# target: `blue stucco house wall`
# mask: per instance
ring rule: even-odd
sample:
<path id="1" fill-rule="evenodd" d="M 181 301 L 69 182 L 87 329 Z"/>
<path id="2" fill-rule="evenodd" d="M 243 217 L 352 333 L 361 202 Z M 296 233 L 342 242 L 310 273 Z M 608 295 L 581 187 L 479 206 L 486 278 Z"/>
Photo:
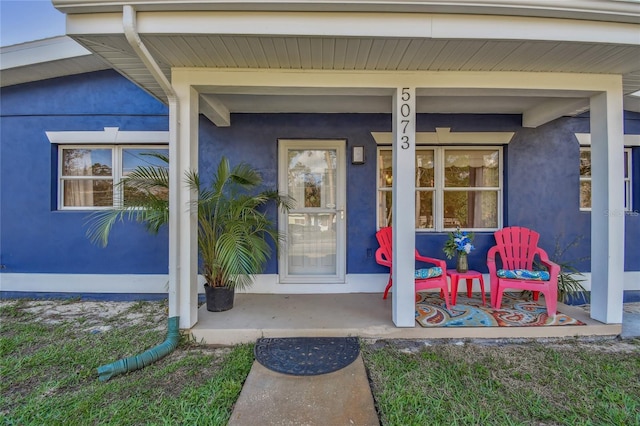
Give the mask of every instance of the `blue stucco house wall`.
<path id="1" fill-rule="evenodd" d="M 0 206 L 2 232 L 0 237 L 2 273 L 71 273 L 76 274 L 167 273 L 168 255 L 166 229 L 158 238 L 148 234 L 140 224 L 124 223 L 115 228 L 107 248 L 91 244 L 85 234 L 88 211 L 57 211 L 57 148 L 48 141 L 45 131 L 101 131 L 106 127 L 118 127 L 122 130 L 168 130 L 168 108 L 114 71 L 102 71 L 75 76 L 59 78 L 1 88 L 1 154 L 0 173 L 1 183 Z"/>
<path id="2" fill-rule="evenodd" d="M 165 274 L 168 261 L 167 230 L 163 229 L 158 236 L 149 235 L 139 223 L 117 223 L 106 248 L 91 244 L 85 234 L 88 211 L 57 211 L 57 148 L 48 141 L 45 131 L 100 131 L 107 127 L 116 127 L 126 131 L 168 131 L 168 112 L 167 107 L 115 72 L 103 71 L 1 88 L 0 233 L 1 273 L 135 274 Z M 577 265 L 584 271 L 589 271 L 590 235 L 590 213 L 579 211 L 579 146 L 574 134 L 589 132 L 589 117 L 561 118 L 534 129 L 521 128 L 521 115 L 480 115 L 418 114 L 416 131 L 433 132 L 438 127 L 450 127 L 452 132 L 515 131 L 513 139 L 504 149 L 504 225 L 522 225 L 541 232 L 541 245 L 553 254 L 556 241 L 562 248 L 573 241 L 579 242 L 563 260 L 583 259 Z M 376 248 L 376 143 L 370 132 L 391 132 L 390 114 L 232 114 L 230 127 L 216 127 L 201 115 L 199 135 L 199 169 L 202 176 L 210 175 L 223 154 L 234 162 L 245 161 L 260 169 L 267 187 L 277 185 L 277 142 L 279 138 L 346 139 L 348 148 L 353 145 L 365 146 L 366 165 L 353 165 L 347 160 L 347 274 L 387 272 L 377 264 L 372 255 Z M 640 271 L 640 156 L 640 147 L 633 149 L 633 212 L 626 215 L 626 246 L 625 267 L 627 271 Z M 475 240 L 476 250 L 470 254 L 470 268 L 486 272 L 486 252 L 493 243 L 492 233 L 479 233 Z M 435 257 L 441 257 L 446 234 L 418 233 L 417 249 Z M 626 113 L 625 133 L 640 134 L 640 114 Z M 265 273 L 277 273 L 277 262 L 272 258 Z"/>

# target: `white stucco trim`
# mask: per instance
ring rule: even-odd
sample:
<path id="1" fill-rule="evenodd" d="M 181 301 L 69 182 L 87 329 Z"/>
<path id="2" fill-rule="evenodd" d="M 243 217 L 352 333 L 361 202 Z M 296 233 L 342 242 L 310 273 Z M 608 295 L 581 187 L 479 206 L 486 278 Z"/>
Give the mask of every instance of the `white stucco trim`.
<path id="1" fill-rule="evenodd" d="M 470 145 L 504 145 L 509 143 L 515 134 L 515 132 L 451 132 L 451 128 L 436 128 L 436 132 L 416 132 L 416 144 L 421 145 L 455 145 L 459 144 Z M 393 138 L 392 132 L 371 132 L 372 136 L 378 145 L 391 145 Z"/>
<path id="2" fill-rule="evenodd" d="M 43 273 L 2 273 L 0 277 L 0 291 L 29 292 L 98 293 L 166 293 L 168 289 L 168 275 L 160 274 L 65 274 Z"/>
<path id="3" fill-rule="evenodd" d="M 99 293 L 118 293 L 125 294 L 148 293 L 168 293 L 169 276 L 161 274 L 66 274 L 30 273 L 2 273 L 0 277 L 0 291 L 21 292 Z M 338 293 L 383 292 L 387 282 L 388 274 L 348 274 L 344 284 L 326 286 L 325 284 L 292 283 L 284 285 L 278 282 L 278 274 L 256 274 L 254 285 L 241 292 L 245 293 L 268 294 L 327 294 Z M 203 276 L 198 276 L 197 293 L 204 293 L 204 280 Z"/>
<path id="4" fill-rule="evenodd" d="M 61 274 L 35 273 L 2 273 L 0 277 L 0 291 L 21 292 L 99 293 L 118 293 L 127 294 L 148 293 L 152 294 L 167 293 L 169 275 L 161 274 Z M 347 274 L 345 284 L 333 285 L 329 286 L 320 284 L 279 284 L 277 274 L 265 274 L 257 275 L 254 284 L 242 293 L 267 294 L 316 294 L 349 293 L 382 293 L 387 283 L 388 273 L 379 274 Z M 640 271 L 626 271 L 624 275 L 624 291 L 640 291 Z M 584 273 L 579 278 L 585 280 L 580 282 L 586 290 L 591 290 L 591 273 Z M 198 286 L 198 293 L 204 293 L 204 279 L 199 275 Z M 483 274 L 485 285 L 485 291 L 489 293 L 489 274 Z M 466 286 L 461 284 L 459 288 L 459 293 L 466 291 Z M 474 291 L 479 291 L 477 280 L 474 280 Z"/>
<path id="5" fill-rule="evenodd" d="M 120 131 L 118 127 L 105 127 L 103 131 L 47 131 L 46 134 L 51 144 L 169 144 L 169 131 Z"/>
<path id="6" fill-rule="evenodd" d="M 640 146 L 640 135 L 626 134 L 623 137 L 623 143 L 625 147 L 635 147 Z M 576 138 L 581 146 L 591 146 L 591 133 L 575 133 Z"/>

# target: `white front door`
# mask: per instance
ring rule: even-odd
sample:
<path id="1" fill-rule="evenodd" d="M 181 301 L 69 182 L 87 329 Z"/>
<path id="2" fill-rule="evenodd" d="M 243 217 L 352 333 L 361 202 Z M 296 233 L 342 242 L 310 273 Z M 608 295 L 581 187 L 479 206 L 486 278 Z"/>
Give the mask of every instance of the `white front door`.
<path id="1" fill-rule="evenodd" d="M 294 207 L 288 213 L 280 213 L 279 223 L 281 232 L 286 233 L 286 242 L 281 255 L 279 265 L 280 283 L 345 283 L 345 225 L 346 221 L 345 168 L 345 140 L 279 140 L 279 190 L 295 199 Z"/>

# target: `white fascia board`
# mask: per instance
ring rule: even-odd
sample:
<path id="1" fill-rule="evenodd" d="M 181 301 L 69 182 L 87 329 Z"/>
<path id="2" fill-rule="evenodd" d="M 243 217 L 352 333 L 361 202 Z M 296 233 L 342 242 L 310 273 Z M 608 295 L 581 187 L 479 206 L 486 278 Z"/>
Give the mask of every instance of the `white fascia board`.
<path id="1" fill-rule="evenodd" d="M 64 36 L 50 38 L 0 48 L 0 69 L 5 70 L 48 62 L 85 56 L 89 56 L 93 54 L 69 37 Z"/>
<path id="2" fill-rule="evenodd" d="M 628 134 L 623 135 L 623 143 L 625 147 L 640 147 L 640 135 Z M 581 146 L 591 146 L 591 133 L 575 133 L 576 138 Z"/>
<path id="3" fill-rule="evenodd" d="M 121 11 L 120 13 L 100 13 L 73 15 L 67 15 L 66 20 L 66 33 L 70 35 L 95 35 L 124 34 L 123 21 L 123 15 Z"/>
<path id="4" fill-rule="evenodd" d="M 636 45 L 640 44 L 639 26 L 634 24 L 565 19 L 509 16 L 492 16 L 453 14 L 407 13 L 331 12 L 273 12 L 255 11 L 251 12 L 221 11 L 176 11 L 172 12 L 138 12 L 138 28 L 140 34 L 206 34 L 268 36 L 385 37 L 413 38 L 455 39 L 524 40 L 537 40 L 606 43 Z"/>
<path id="5" fill-rule="evenodd" d="M 279 12 L 294 11 L 321 12 L 334 11 L 416 13 L 463 13 L 487 15 L 557 17 L 561 18 L 619 22 L 638 22 L 639 13 L 636 0 L 564 0 L 560 1 L 540 0 L 455 0 L 440 1 L 420 0 L 373 0 L 215 0 L 135 0 L 135 7 L 141 11 L 208 11 L 238 10 L 251 11 L 275 11 Z M 81 13 L 114 12 L 121 10 L 123 0 L 52 0 L 53 5 L 64 13 Z"/>
<path id="6" fill-rule="evenodd" d="M 503 16 L 451 15 L 440 15 L 433 18 L 433 38 L 450 39 L 480 39 L 513 40 L 564 41 L 577 42 L 640 45 L 640 26 L 634 24 L 565 19 Z"/>
<path id="7" fill-rule="evenodd" d="M 45 132 L 51 144 L 169 144 L 169 131 L 119 131 L 119 127 L 105 127 L 103 131 L 51 131 Z"/>
<path id="8" fill-rule="evenodd" d="M 436 132 L 416 132 L 416 145 L 435 145 L 504 145 L 509 143 L 516 132 L 450 132 L 450 128 L 436 128 Z M 371 132 L 372 136 L 378 145 L 391 145 L 393 141 L 393 136 L 392 132 Z"/>
<path id="9" fill-rule="evenodd" d="M 385 37 L 420 38 L 428 38 L 432 36 L 431 27 L 432 16 L 421 14 L 393 13 L 392 14 L 355 12 L 348 13 L 338 12 L 179 12 L 139 12 L 139 34 L 204 34 L 268 36 Z"/>

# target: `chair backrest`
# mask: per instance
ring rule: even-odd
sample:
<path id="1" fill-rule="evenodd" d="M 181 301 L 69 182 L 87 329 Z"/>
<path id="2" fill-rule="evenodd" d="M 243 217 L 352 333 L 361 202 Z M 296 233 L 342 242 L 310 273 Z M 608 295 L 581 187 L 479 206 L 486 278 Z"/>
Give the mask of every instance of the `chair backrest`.
<path id="1" fill-rule="evenodd" d="M 386 227 L 380 229 L 376 234 L 376 238 L 378 241 L 380 247 L 379 250 L 384 254 L 385 258 L 391 261 L 392 257 L 392 227 Z"/>
<path id="2" fill-rule="evenodd" d="M 504 269 L 523 269 L 532 270 L 534 258 L 536 252 L 540 234 L 527 228 L 519 227 L 506 227 L 495 232 L 494 234 L 502 263 Z"/>

